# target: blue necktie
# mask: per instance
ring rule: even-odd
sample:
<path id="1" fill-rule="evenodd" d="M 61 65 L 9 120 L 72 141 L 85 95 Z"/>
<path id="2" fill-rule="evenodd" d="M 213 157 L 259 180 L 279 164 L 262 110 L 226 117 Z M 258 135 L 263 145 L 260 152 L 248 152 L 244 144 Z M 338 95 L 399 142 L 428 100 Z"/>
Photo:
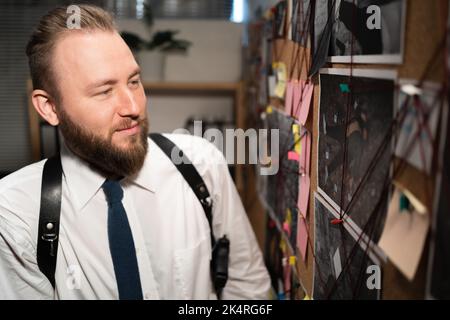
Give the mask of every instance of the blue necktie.
<path id="1" fill-rule="evenodd" d="M 118 181 L 106 180 L 102 187 L 105 193 L 108 203 L 108 235 L 110 248 L 119 294 L 119 300 L 143 300 L 142 291 L 136 254 L 133 238 L 126 213 L 122 203 L 123 191 Z"/>

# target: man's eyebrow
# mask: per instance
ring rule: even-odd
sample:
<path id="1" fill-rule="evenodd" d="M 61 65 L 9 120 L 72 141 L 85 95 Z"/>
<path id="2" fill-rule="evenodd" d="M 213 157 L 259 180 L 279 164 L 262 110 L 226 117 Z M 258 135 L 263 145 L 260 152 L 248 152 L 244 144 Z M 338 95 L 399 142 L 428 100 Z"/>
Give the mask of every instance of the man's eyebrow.
<path id="1" fill-rule="evenodd" d="M 128 79 L 130 79 L 136 76 L 136 75 L 140 75 L 141 71 L 141 70 L 138 66 L 131 74 Z"/>
<path id="2" fill-rule="evenodd" d="M 118 81 L 114 79 L 108 79 L 104 80 L 101 80 L 97 82 L 91 84 L 87 86 L 87 89 L 90 90 L 107 85 L 113 85 L 117 83 Z M 141 73 L 141 69 L 138 67 L 132 72 L 128 78 L 128 80 L 132 78 Z"/>
<path id="3" fill-rule="evenodd" d="M 107 85 L 113 85 L 117 83 L 118 81 L 114 79 L 108 79 L 106 80 L 102 80 L 91 84 L 87 86 L 87 89 L 90 90 Z"/>

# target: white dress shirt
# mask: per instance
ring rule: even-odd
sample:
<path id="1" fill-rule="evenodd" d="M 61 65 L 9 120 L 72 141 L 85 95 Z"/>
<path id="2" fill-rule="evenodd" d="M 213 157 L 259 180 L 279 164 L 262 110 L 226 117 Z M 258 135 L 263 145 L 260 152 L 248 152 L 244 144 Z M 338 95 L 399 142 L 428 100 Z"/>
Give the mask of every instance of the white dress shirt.
<path id="1" fill-rule="evenodd" d="M 63 172 L 62 189 L 62 202 L 59 243 L 55 276 L 56 284 L 55 291 L 37 265 L 36 252 L 42 173 L 45 161 L 32 164 L 0 180 L 0 299 L 118 299 L 118 292 L 108 240 L 107 229 L 108 205 L 101 186 L 106 179 L 89 168 L 87 164 L 63 146 L 61 152 Z M 210 277 L 211 248 L 209 226 L 203 209 L 193 191 L 170 160 L 150 139 L 149 148 L 143 167 L 138 174 L 121 182 L 124 192 L 123 204 L 127 214 L 135 245 L 144 299 L 216 299 Z M 213 199 L 213 230 L 217 239 L 225 233 L 230 240 L 229 278 L 223 293 L 223 299 L 268 299 L 270 280 L 253 232 L 221 152 L 206 140 L 188 135 L 166 135 L 189 157 L 204 180 Z"/>

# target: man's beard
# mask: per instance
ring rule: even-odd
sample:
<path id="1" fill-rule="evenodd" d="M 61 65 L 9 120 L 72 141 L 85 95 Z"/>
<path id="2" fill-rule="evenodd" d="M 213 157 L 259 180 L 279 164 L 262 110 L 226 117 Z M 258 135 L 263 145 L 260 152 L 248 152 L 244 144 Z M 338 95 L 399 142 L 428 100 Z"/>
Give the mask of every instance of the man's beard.
<path id="1" fill-rule="evenodd" d="M 96 135 L 83 127 L 75 123 L 65 111 L 61 108 L 59 113 L 60 121 L 60 129 L 67 146 L 71 151 L 90 164 L 95 169 L 107 177 L 123 177 L 130 176 L 138 172 L 142 167 L 147 153 L 148 145 L 147 137 L 148 133 L 148 121 L 147 117 L 137 120 L 141 131 L 136 135 L 127 137 L 129 140 L 130 146 L 125 150 L 112 144 L 112 136 L 117 129 L 130 127 L 133 120 L 129 118 L 124 119 L 117 127 L 110 131 L 107 138 Z"/>

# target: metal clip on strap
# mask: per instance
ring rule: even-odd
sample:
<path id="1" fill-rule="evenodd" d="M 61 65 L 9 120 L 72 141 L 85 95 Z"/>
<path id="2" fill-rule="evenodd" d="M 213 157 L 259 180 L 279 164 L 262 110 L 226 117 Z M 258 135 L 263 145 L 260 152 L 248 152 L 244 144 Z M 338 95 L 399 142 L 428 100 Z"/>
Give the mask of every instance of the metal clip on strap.
<path id="1" fill-rule="evenodd" d="M 53 157 L 48 159 L 44 165 L 42 181 L 41 196 L 40 211 L 38 231 L 37 252 L 37 262 L 40 269 L 46 276 L 55 288 L 55 272 L 57 256 L 60 218 L 62 187 L 62 171 L 60 155 L 58 154 Z"/>

